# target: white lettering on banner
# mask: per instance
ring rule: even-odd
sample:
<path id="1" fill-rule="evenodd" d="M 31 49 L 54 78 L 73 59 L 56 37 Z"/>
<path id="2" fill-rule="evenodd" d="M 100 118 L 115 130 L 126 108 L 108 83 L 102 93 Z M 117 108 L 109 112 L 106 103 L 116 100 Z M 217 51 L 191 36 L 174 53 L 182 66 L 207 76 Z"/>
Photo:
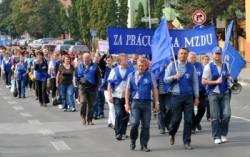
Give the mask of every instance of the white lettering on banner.
<path id="1" fill-rule="evenodd" d="M 140 36 L 138 36 L 136 45 L 141 46 L 142 45 L 141 38 L 141 34 L 138 35 Z"/>
<path id="2" fill-rule="evenodd" d="M 122 36 L 116 35 L 114 35 L 114 45 L 122 45 Z"/>
<path id="3" fill-rule="evenodd" d="M 193 38 L 191 38 L 190 42 L 187 37 L 184 37 L 185 41 L 185 47 L 193 47 Z"/>
<path id="4" fill-rule="evenodd" d="M 212 45 L 213 43 L 212 35 L 211 33 L 209 34 L 197 36 L 190 37 L 192 38 L 190 40 L 188 37 L 184 37 L 185 43 L 185 47 L 199 47 L 207 45 Z"/>
<path id="5" fill-rule="evenodd" d="M 179 43 L 178 38 L 175 38 L 174 43 L 172 42 L 172 47 L 180 47 Z M 172 39 L 170 40 L 172 41 Z"/>
<path id="6" fill-rule="evenodd" d="M 144 36 L 141 34 L 137 35 L 126 35 L 126 46 L 150 46 L 151 44 L 151 36 Z"/>
<path id="7" fill-rule="evenodd" d="M 211 33 L 206 35 L 207 39 L 207 41 L 208 45 L 212 45 L 213 41 L 212 35 L 213 36 Z M 210 38 L 210 42 L 209 40 Z"/>

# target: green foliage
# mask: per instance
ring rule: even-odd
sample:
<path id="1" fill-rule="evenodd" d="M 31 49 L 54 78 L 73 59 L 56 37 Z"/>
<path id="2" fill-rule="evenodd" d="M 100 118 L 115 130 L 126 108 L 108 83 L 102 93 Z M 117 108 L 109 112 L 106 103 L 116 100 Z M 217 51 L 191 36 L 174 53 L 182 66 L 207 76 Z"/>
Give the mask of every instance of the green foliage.
<path id="1" fill-rule="evenodd" d="M 137 8 L 136 16 L 134 24 L 134 27 L 146 27 L 146 24 L 145 23 L 141 21 L 143 17 L 145 17 L 143 4 L 140 2 L 138 5 L 138 10 Z"/>
<path id="2" fill-rule="evenodd" d="M 90 12 L 90 20 L 88 25 L 91 31 L 92 30 L 96 30 L 98 35 L 101 39 L 106 39 L 106 31 L 109 26 L 117 26 L 118 20 L 117 9 L 117 5 L 116 0 L 93 0 L 92 2 L 92 6 Z"/>
<path id="3" fill-rule="evenodd" d="M 224 12 L 228 7 L 232 0 L 190 0 L 178 0 L 178 4 L 175 6 L 176 10 L 179 15 L 178 19 L 179 19 L 182 24 L 187 27 L 191 27 L 193 25 L 192 18 L 192 14 L 195 10 L 200 9 L 202 9 L 206 12 L 207 16 L 207 24 L 215 24 L 216 22 L 216 18 L 222 16 Z"/>
<path id="4" fill-rule="evenodd" d="M 128 12 L 128 1 L 124 0 L 119 0 L 118 13 L 118 26 L 125 27 L 127 26 Z"/>
<path id="5" fill-rule="evenodd" d="M 162 11 L 164 7 L 164 0 L 157 0 L 156 2 L 155 13 L 155 17 L 159 19 L 160 20 L 163 15 L 163 12 Z"/>
<path id="6" fill-rule="evenodd" d="M 51 37 L 56 37 L 60 35 L 63 31 L 61 27 L 60 12 L 60 7 L 61 7 L 58 1 L 56 0 L 16 0 L 12 2 L 12 13 L 11 15 L 13 24 L 14 24 L 16 29 L 18 33 L 23 34 L 21 33 L 27 32 L 32 36 L 36 37 L 37 38 L 50 36 Z"/>
<path id="7" fill-rule="evenodd" d="M 11 6 L 12 0 L 2 0 L 2 3 L 0 5 L 0 30 L 5 32 L 9 32 L 12 36 L 16 36 L 17 35 L 14 25 L 12 21 L 11 14 L 12 11 Z"/>

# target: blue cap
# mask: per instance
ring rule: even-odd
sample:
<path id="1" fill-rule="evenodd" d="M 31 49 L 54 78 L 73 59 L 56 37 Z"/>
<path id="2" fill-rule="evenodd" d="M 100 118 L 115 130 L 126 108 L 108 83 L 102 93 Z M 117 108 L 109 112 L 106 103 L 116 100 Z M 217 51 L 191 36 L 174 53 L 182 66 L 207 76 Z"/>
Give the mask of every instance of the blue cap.
<path id="1" fill-rule="evenodd" d="M 222 53 L 222 49 L 218 46 L 217 46 L 212 49 L 212 53 Z"/>

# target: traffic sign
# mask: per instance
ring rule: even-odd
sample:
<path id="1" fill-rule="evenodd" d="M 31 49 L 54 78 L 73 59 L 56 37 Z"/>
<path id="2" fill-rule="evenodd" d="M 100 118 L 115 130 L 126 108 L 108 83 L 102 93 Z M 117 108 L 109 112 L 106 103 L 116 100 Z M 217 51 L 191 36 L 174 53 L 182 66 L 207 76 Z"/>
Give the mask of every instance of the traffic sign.
<path id="1" fill-rule="evenodd" d="M 206 13 L 202 10 L 200 9 L 198 10 L 196 10 L 192 15 L 192 19 L 194 24 L 199 25 L 201 25 L 205 23 L 207 19 Z"/>
<path id="2" fill-rule="evenodd" d="M 92 37 L 96 37 L 97 35 L 97 31 L 95 30 L 90 30 L 91 35 Z"/>

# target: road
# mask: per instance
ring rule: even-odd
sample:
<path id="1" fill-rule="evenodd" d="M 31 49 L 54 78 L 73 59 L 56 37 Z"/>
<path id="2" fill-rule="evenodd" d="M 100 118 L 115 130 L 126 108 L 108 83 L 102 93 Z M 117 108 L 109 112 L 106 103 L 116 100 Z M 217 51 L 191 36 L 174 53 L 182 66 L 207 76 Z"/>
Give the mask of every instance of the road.
<path id="1" fill-rule="evenodd" d="M 173 147 L 169 145 L 169 137 L 167 135 L 160 135 L 156 125 L 156 120 L 153 119 L 151 125 L 151 137 L 149 145 L 152 151 L 149 153 L 139 151 L 137 147 L 135 151 L 129 151 L 129 140 L 119 141 L 114 140 L 114 131 L 106 126 L 106 119 L 94 121 L 96 125 L 92 126 L 81 126 L 79 119 L 79 111 L 75 112 L 62 112 L 56 107 L 49 106 L 46 108 L 41 108 L 35 99 L 33 92 L 28 91 L 26 99 L 13 98 L 11 94 L 1 82 L 0 87 L 0 157 L 88 157 L 108 157 L 112 156 L 117 157 L 137 157 L 141 156 L 148 157 L 184 157 L 194 157 L 198 156 L 207 157 L 217 156 L 236 157 L 250 157 L 250 101 L 249 103 L 250 84 L 243 84 L 243 91 L 238 95 L 233 95 L 231 104 L 232 108 L 232 117 L 230 127 L 230 132 L 228 136 L 229 143 L 218 145 L 213 144 L 211 136 L 210 123 L 205 120 L 202 121 L 203 131 L 199 132 L 192 136 L 192 145 L 195 150 L 188 151 L 183 149 L 182 140 L 182 125 L 176 137 L 176 143 Z M 139 146 L 138 141 L 137 146 Z"/>

